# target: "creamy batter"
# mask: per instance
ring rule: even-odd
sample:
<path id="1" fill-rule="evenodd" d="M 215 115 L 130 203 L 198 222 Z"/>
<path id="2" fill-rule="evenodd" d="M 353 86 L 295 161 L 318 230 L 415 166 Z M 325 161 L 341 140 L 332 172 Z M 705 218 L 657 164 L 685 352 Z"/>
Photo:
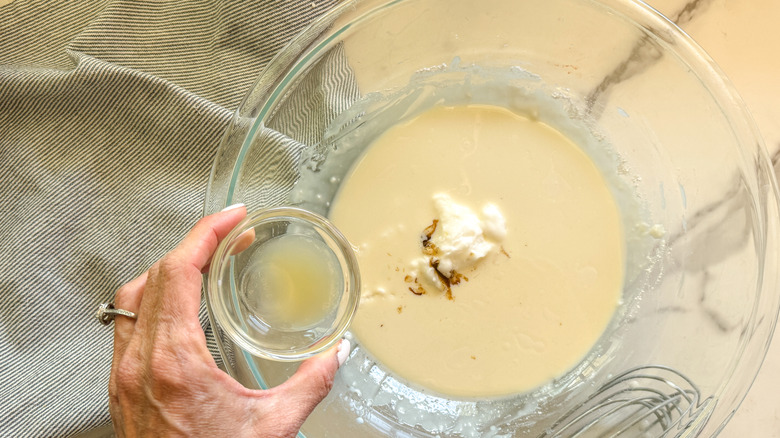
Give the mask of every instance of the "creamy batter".
<path id="1" fill-rule="evenodd" d="M 603 176 L 584 152 L 555 129 L 497 107 L 465 106 L 461 107 L 437 107 L 388 130 L 370 146 L 343 183 L 330 211 L 330 217 L 356 247 L 364 287 L 360 307 L 351 329 L 362 345 L 388 368 L 406 381 L 444 395 L 463 397 L 498 396 L 530 390 L 570 370 L 591 349 L 608 324 L 620 300 L 623 277 L 623 235 L 618 209 Z M 448 211 L 460 207 L 474 213 L 485 225 L 484 240 L 492 245 L 483 255 L 460 268 L 458 282 L 441 287 L 443 280 L 424 275 L 419 259 L 426 256 L 425 242 L 436 238 L 430 227 Z"/>

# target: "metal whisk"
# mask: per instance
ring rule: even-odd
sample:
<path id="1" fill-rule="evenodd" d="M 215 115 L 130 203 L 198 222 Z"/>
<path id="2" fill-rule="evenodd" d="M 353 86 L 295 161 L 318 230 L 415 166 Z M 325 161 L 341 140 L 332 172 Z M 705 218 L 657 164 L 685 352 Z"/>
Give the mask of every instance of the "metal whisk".
<path id="1" fill-rule="evenodd" d="M 701 400 L 701 393 L 691 380 L 677 371 L 668 367 L 655 365 L 648 365 L 631 369 L 611 379 L 583 402 L 565 414 L 551 427 L 541 434 L 538 438 L 613 437 L 637 437 L 658 438 L 675 437 L 690 427 L 710 399 Z"/>

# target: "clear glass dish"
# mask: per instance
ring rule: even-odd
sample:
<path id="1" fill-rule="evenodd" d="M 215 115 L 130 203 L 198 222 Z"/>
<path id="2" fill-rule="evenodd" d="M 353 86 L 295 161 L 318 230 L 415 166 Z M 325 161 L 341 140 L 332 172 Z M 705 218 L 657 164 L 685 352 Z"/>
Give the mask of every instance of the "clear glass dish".
<path id="1" fill-rule="evenodd" d="M 629 428 L 629 436 L 716 436 L 744 398 L 762 362 L 776 324 L 780 295 L 778 288 L 778 194 L 763 142 L 740 98 L 712 60 L 680 29 L 643 3 L 620 0 L 394 0 L 348 1 L 317 21 L 280 52 L 261 75 L 238 110 L 222 141 L 209 183 L 205 213 L 242 201 L 250 210 L 292 204 L 325 215 L 346 171 L 368 141 L 390 125 L 437 103 L 492 103 L 542 119 L 584 146 L 598 164 L 618 177 L 617 197 L 623 199 L 627 246 L 626 278 L 621 309 L 590 354 L 563 377 L 531 392 L 497 400 L 463 400 L 440 397 L 406 384 L 376 362 L 357 343 L 326 400 L 316 409 L 300 433 L 307 437 L 440 437 L 571 436 L 584 425 L 563 426 L 608 389 L 626 386 L 626 394 L 645 384 L 653 394 L 676 393 L 675 398 Z M 284 381 L 296 366 L 259 359 L 230 341 L 212 318 L 229 372 L 247 386 L 264 388 Z M 610 419 L 583 431 L 582 437 L 617 428 L 625 411 L 619 410 Z M 668 407 L 669 419 L 656 415 Z"/>
<path id="2" fill-rule="evenodd" d="M 328 349 L 340 341 L 347 329 L 358 306 L 360 291 L 360 275 L 355 255 L 348 241 L 327 219 L 302 209 L 287 207 L 275 207 L 251 212 L 222 241 L 214 254 L 206 287 L 211 316 L 226 336 L 243 350 L 257 357 L 280 361 L 300 361 Z"/>

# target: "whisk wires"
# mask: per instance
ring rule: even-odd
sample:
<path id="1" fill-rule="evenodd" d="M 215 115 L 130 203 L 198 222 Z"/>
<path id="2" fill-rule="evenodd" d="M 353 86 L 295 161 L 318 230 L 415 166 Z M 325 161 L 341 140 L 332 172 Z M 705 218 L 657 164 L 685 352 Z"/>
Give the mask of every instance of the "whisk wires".
<path id="1" fill-rule="evenodd" d="M 539 438 L 626 437 L 664 438 L 678 435 L 688 428 L 698 416 L 704 404 L 698 387 L 688 378 L 679 372 L 669 367 L 657 365 L 649 365 L 633 368 L 609 380 L 584 401 L 568 412 L 543 433 Z"/>

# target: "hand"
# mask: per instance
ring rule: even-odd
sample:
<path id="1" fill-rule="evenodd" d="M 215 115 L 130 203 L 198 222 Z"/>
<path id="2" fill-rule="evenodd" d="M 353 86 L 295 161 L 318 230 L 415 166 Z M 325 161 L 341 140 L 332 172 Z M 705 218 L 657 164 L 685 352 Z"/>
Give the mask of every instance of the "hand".
<path id="1" fill-rule="evenodd" d="M 202 273 L 207 267 L 218 244 L 246 214 L 245 208 L 240 206 L 201 219 L 178 247 L 152 266 L 147 272 L 120 288 L 116 295 L 115 306 L 138 313 L 138 320 L 120 316 L 115 319 L 114 350 L 109 386 L 109 406 L 116 434 L 120 437 L 150 436 L 267 437 L 294 437 L 309 414 L 331 389 L 336 371 L 348 353 L 349 345 L 347 341 L 323 354 L 305 361 L 291 378 L 280 386 L 267 390 L 248 390 L 217 367 L 207 348 L 205 336 L 198 319 Z"/>

